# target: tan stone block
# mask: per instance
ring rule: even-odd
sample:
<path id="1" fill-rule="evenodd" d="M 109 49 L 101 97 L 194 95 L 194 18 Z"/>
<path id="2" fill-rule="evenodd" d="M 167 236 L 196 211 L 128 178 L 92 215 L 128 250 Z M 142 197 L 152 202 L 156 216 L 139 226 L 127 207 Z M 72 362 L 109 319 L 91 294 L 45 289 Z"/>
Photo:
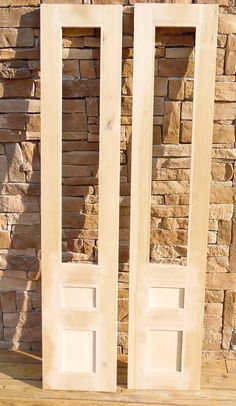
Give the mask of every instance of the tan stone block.
<path id="1" fill-rule="evenodd" d="M 194 61 L 191 59 L 160 59 L 159 62 L 159 75 L 163 77 L 193 77 L 194 75 Z"/>
<path id="2" fill-rule="evenodd" d="M 169 80 L 169 90 L 168 94 L 170 99 L 173 100 L 183 100 L 184 98 L 184 81 L 180 80 L 172 79 L 173 80 Z"/>
<path id="3" fill-rule="evenodd" d="M 4 214 L 0 214 L 0 229 L 5 229 L 3 230 L 7 229 L 7 216 Z"/>
<path id="4" fill-rule="evenodd" d="M 96 98 L 86 98 L 86 107 L 87 115 L 89 116 L 93 116 L 97 117 L 98 115 L 98 99 Z"/>
<path id="5" fill-rule="evenodd" d="M 204 312 L 205 316 L 216 316 L 221 317 L 223 312 L 223 304 L 221 303 L 206 303 L 204 308 Z"/>
<path id="6" fill-rule="evenodd" d="M 204 319 L 204 327 L 207 328 L 207 331 L 212 332 L 220 333 L 221 332 L 222 324 L 222 317 L 214 316 L 205 316 Z"/>
<path id="7" fill-rule="evenodd" d="M 41 322 L 41 313 L 39 312 L 32 312 L 28 313 L 24 312 L 19 312 L 21 313 L 4 313 L 3 316 L 3 322 L 5 327 L 16 327 L 20 329 L 21 328 L 30 327 L 34 328 L 40 326 Z"/>
<path id="8" fill-rule="evenodd" d="M 167 48 L 166 51 L 166 58 L 181 59 L 186 59 L 193 58 L 194 54 L 193 49 L 189 47 L 180 47 L 176 48 Z"/>
<path id="9" fill-rule="evenodd" d="M 224 311 L 224 329 L 225 327 L 229 327 L 233 328 L 236 309 L 236 292 L 231 290 L 225 292 Z"/>
<path id="10" fill-rule="evenodd" d="M 232 286 L 235 286 L 236 282 L 236 273 L 220 273 L 212 274 L 214 273 L 210 273 L 206 275 L 206 287 L 207 289 L 220 290 L 227 290 L 232 289 Z"/>
<path id="11" fill-rule="evenodd" d="M 16 225 L 14 224 L 21 225 L 36 225 L 40 224 L 40 220 L 39 213 L 9 213 L 11 214 L 7 214 L 8 224 L 11 225 Z"/>
<path id="12" fill-rule="evenodd" d="M 212 303 L 216 303 L 223 302 L 224 300 L 224 292 L 222 291 L 207 290 L 206 293 L 206 297 L 205 295 L 206 302 Z"/>
<path id="13" fill-rule="evenodd" d="M 121 114 L 124 115 L 131 116 L 132 114 L 132 97 L 130 96 L 122 96 L 121 101 Z"/>
<path id="14" fill-rule="evenodd" d="M 68 37 L 79 37 L 90 36 L 94 36 L 95 32 L 95 29 L 90 27 L 63 27 L 63 36 Z"/>
<path id="15" fill-rule="evenodd" d="M 132 95 L 133 83 L 133 78 L 131 77 L 127 77 L 122 79 L 122 95 L 130 95 L 128 96 Z"/>
<path id="16" fill-rule="evenodd" d="M 217 241 L 217 233 L 214 231 L 208 231 L 208 244 L 215 244 Z"/>
<path id="17" fill-rule="evenodd" d="M 40 232 L 39 234 L 21 235 L 19 235 L 13 236 L 13 248 L 20 250 L 23 250 L 29 248 L 40 248 Z"/>
<path id="18" fill-rule="evenodd" d="M 31 196 L 0 196 L 0 210 L 5 213 L 30 212 L 36 212 L 39 210 L 38 199 L 37 197 Z"/>
<path id="19" fill-rule="evenodd" d="M 153 181 L 152 184 L 152 194 L 177 194 L 188 193 L 189 191 L 189 182 L 185 181 L 169 181 L 163 182 L 159 181 L 157 182 Z"/>
<path id="20" fill-rule="evenodd" d="M 122 77 L 128 77 L 133 75 L 133 60 L 131 59 L 123 59 L 122 62 Z"/>
<path id="21" fill-rule="evenodd" d="M 223 337 L 222 344 L 222 348 L 227 349 L 231 348 L 230 347 L 230 344 L 232 336 L 232 327 L 225 327 L 223 330 Z"/>
<path id="22" fill-rule="evenodd" d="M 186 100 L 193 100 L 194 83 L 194 81 L 189 81 L 189 80 L 185 82 L 185 91 L 184 96 Z"/>
<path id="23" fill-rule="evenodd" d="M 22 151 L 19 144 L 17 142 L 16 144 L 12 143 L 7 143 L 5 147 L 8 163 L 8 177 L 11 182 L 24 182 L 25 180 L 25 174 L 23 173 L 23 169 L 22 164 L 23 166 L 23 160 Z"/>
<path id="24" fill-rule="evenodd" d="M 19 97 L 29 97 L 33 96 L 34 88 L 33 81 L 30 79 L 23 79 L 15 80 L 7 79 L 4 79 L 0 80 L 0 97 L 8 98 L 9 97 L 15 97 L 16 95 Z"/>
<path id="25" fill-rule="evenodd" d="M 28 292 L 16 292 L 16 302 L 17 312 L 28 312 L 32 310 L 32 308 L 30 296 Z"/>
<path id="26" fill-rule="evenodd" d="M 7 291 L 9 292 L 1 292 L 0 294 L 1 304 L 1 308 L 3 313 L 8 312 L 15 312 L 16 310 L 16 292 L 12 291 Z"/>
<path id="27" fill-rule="evenodd" d="M 13 60 L 17 59 L 34 60 L 39 59 L 40 55 L 40 53 L 39 48 L 8 48 L 4 49 L 0 48 L 0 60 Z"/>
<path id="28" fill-rule="evenodd" d="M 192 120 L 192 112 L 193 108 L 193 104 L 194 103 L 190 102 L 187 101 L 182 103 L 182 109 L 181 118 L 184 120 Z"/>
<path id="29" fill-rule="evenodd" d="M 191 147 L 188 145 L 155 145 L 157 146 L 153 146 L 153 157 L 160 157 L 158 158 L 167 157 L 189 157 L 191 154 Z M 160 164 L 164 161 L 159 160 Z M 169 162 L 169 160 L 165 161 L 163 162 Z M 171 162 L 174 162 L 173 158 Z M 184 169 L 187 166 L 183 166 Z M 178 162 L 178 160 L 175 161 Z M 184 162 L 184 160 L 181 161 Z"/>
<path id="30" fill-rule="evenodd" d="M 219 21 L 218 32 L 222 34 L 235 34 L 236 30 L 236 15 L 232 14 L 219 14 Z"/>
<path id="31" fill-rule="evenodd" d="M 4 328 L 4 338 L 6 341 L 10 341 L 14 338 L 17 339 L 15 338 L 21 339 L 21 341 L 26 343 L 39 342 L 42 340 L 42 336 L 41 325 L 39 328 L 38 326 L 33 328 L 31 327 L 25 328 L 27 327 L 21 328 L 23 327 L 18 328 L 12 327 L 8 327 Z M 40 377 L 41 375 L 41 371 L 39 375 Z"/>
<path id="32" fill-rule="evenodd" d="M 8 61 L 4 62 L 0 62 L 0 78 L 5 79 L 22 79 L 29 78 L 30 76 L 30 71 L 27 65 L 27 62 L 21 61 Z"/>
<path id="33" fill-rule="evenodd" d="M 96 48 L 100 48 L 100 38 L 98 37 L 84 37 L 84 46 L 87 47 Z"/>
<path id="34" fill-rule="evenodd" d="M 214 244 L 210 245 L 209 243 L 208 248 L 208 257 L 227 257 L 229 254 L 229 246 L 225 245 L 216 245 Z"/>
<path id="35" fill-rule="evenodd" d="M 30 112 L 34 113 L 36 112 L 40 112 L 40 102 L 39 100 L 21 99 L 1 99 L 0 102 L 0 113 L 17 113 Z M 17 117 L 22 122 L 21 126 L 25 127 L 25 116 L 23 115 L 15 115 L 16 117 L 14 121 L 14 116 L 9 116 L 13 122 L 11 126 L 17 125 Z M 4 116 L 8 117 L 8 116 L 4 114 Z"/>
<path id="36" fill-rule="evenodd" d="M 90 60 L 81 60 L 80 63 L 80 74 L 82 79 L 92 79 L 96 78 L 96 73 L 95 68 L 94 61 Z"/>
<path id="37" fill-rule="evenodd" d="M 210 272 L 228 272 L 229 270 L 229 258 L 225 257 L 209 257 L 211 258 L 207 258 L 207 271 Z"/>
<path id="38" fill-rule="evenodd" d="M 80 212 L 83 206 L 83 200 L 82 198 L 74 197 L 63 197 L 62 200 L 62 207 L 63 211 L 70 212 Z"/>
<path id="39" fill-rule="evenodd" d="M 212 153 L 212 158 L 220 159 L 224 159 L 235 160 L 236 158 L 236 149 L 234 148 L 229 149 L 227 148 L 221 149 L 217 148 L 213 148 Z"/>
<path id="40" fill-rule="evenodd" d="M 163 28 L 162 30 L 157 32 L 156 39 L 156 46 L 167 46 L 171 47 L 176 46 L 180 47 L 181 46 L 194 46 L 194 36 L 190 34 L 180 35 L 175 32 L 175 35 L 167 35 L 163 32 Z M 168 34 L 170 33 L 170 29 L 168 27 Z"/>
<path id="41" fill-rule="evenodd" d="M 32 307 L 35 309 L 40 309 L 41 307 L 41 294 L 38 292 L 33 292 L 31 293 L 31 297 Z"/>
<path id="42" fill-rule="evenodd" d="M 179 263 L 181 264 L 180 260 L 176 262 L 176 258 L 186 257 L 187 253 L 187 247 L 180 246 L 162 245 L 153 245 L 155 246 L 151 246 L 151 258 L 153 262 L 157 262 L 161 263 L 160 258 L 165 259 L 162 263 Z M 167 257 L 168 260 L 166 260 Z"/>
<path id="43" fill-rule="evenodd" d="M 84 132 L 82 131 L 87 131 L 87 115 L 83 113 L 65 113 L 63 114 L 62 123 L 62 127 L 63 131 L 79 131 Z"/>
<path id="44" fill-rule="evenodd" d="M 63 79 L 68 78 L 79 78 L 79 65 L 77 60 L 63 60 L 63 66 L 62 70 L 63 74 Z"/>
<path id="45" fill-rule="evenodd" d="M 162 97 L 154 97 L 154 116 L 163 115 L 164 113 L 164 98 Z"/>
<path id="46" fill-rule="evenodd" d="M 226 49 L 225 62 L 225 73 L 229 75 L 231 74 L 235 74 L 236 64 L 236 51 L 233 51 Z"/>
<path id="47" fill-rule="evenodd" d="M 174 102 L 166 101 L 165 104 L 164 116 L 163 131 L 163 143 L 178 144 L 179 140 L 180 118 L 180 102 Z"/>
<path id="48" fill-rule="evenodd" d="M 80 177 L 87 176 L 91 175 L 91 171 L 89 167 L 85 166 L 79 166 L 67 165 L 63 165 L 62 168 L 62 176 L 65 177 Z"/>
<path id="49" fill-rule="evenodd" d="M 34 183 L 30 184 L 20 182 L 18 183 L 6 183 L 2 185 L 1 194 L 4 195 L 24 195 L 39 196 L 40 192 L 39 184 Z"/>
<path id="50" fill-rule="evenodd" d="M 157 96 L 167 96 L 167 89 L 168 79 L 160 77 L 155 77 L 154 80 L 154 95 Z"/>
<path id="51" fill-rule="evenodd" d="M 99 156 L 98 152 L 94 151 L 72 151 L 68 152 L 63 152 L 63 154 L 62 161 L 63 165 L 81 165 L 98 164 Z"/>
<path id="52" fill-rule="evenodd" d="M 236 83 L 234 82 L 216 82 L 215 89 L 215 99 L 218 101 L 235 101 L 236 99 Z"/>
<path id="53" fill-rule="evenodd" d="M 160 145 L 162 140 L 161 135 L 161 127 L 159 126 L 154 126 L 153 129 L 153 144 L 156 145 Z"/>
<path id="54" fill-rule="evenodd" d="M 152 174 L 152 180 L 189 180 L 190 178 L 190 171 L 187 169 L 174 169 L 164 168 L 162 169 L 153 169 Z"/>
<path id="55" fill-rule="evenodd" d="M 26 139 L 26 135 L 25 132 L 21 130 L 17 131 L 9 130 L 1 130 L 0 128 L 0 142 L 8 143 L 9 142 L 18 142 L 22 141 Z"/>
<path id="56" fill-rule="evenodd" d="M 221 48 L 218 48 L 217 51 L 216 68 L 216 74 L 219 75 L 223 75 L 224 71 L 225 54 L 225 50 Z"/>
<path id="57" fill-rule="evenodd" d="M 213 142 L 217 144 L 221 143 L 226 144 L 234 144 L 234 127 L 233 125 L 215 124 L 214 123 L 213 130 Z"/>
<path id="58" fill-rule="evenodd" d="M 62 47 L 64 48 L 68 48 L 72 47 L 75 48 L 79 48 L 84 47 L 84 38 L 70 37 L 64 37 L 63 35 L 62 43 Z"/>
<path id="59" fill-rule="evenodd" d="M 22 27 L 20 28 L 27 27 L 39 27 L 40 23 L 39 16 L 39 8 L 21 7 L 11 7 L 7 8 L 2 8 L 1 13 L 1 27 Z"/>
<path id="60" fill-rule="evenodd" d="M 75 60 L 92 60 L 93 58 L 93 51 L 90 49 L 69 48 L 68 48 L 63 48 L 62 51 L 62 59 Z"/>
<path id="61" fill-rule="evenodd" d="M 227 36 L 223 34 L 218 34 L 217 39 L 217 46 L 221 48 L 225 48 L 227 39 Z"/>
<path id="62" fill-rule="evenodd" d="M 225 204 L 234 203 L 234 200 L 235 192 L 234 188 L 233 188 L 216 183 L 211 186 L 211 190 L 210 201 L 212 203 Z"/>
<path id="63" fill-rule="evenodd" d="M 1 4 L 2 8 L 4 5 L 5 7 L 8 6 L 39 6 L 40 4 L 40 0 L 1 0 Z"/>
<path id="64" fill-rule="evenodd" d="M 0 182 L 3 183 L 3 182 L 7 182 L 8 178 L 8 164 L 7 159 L 5 155 L 1 155 L 3 156 L 0 156 Z M 1 226 L 0 228 L 2 228 Z"/>
<path id="65" fill-rule="evenodd" d="M 220 204 L 222 205 L 216 204 L 211 204 L 210 207 L 209 213 L 210 219 L 215 219 L 228 221 L 231 220 L 233 213 L 233 205 L 231 204 Z"/>
<path id="66" fill-rule="evenodd" d="M 69 80 L 63 80 L 62 84 L 63 90 L 63 97 L 69 98 L 80 97 L 85 97 L 89 96 L 89 92 L 88 85 L 87 81 L 73 80 L 67 79 Z M 36 93 L 38 98 L 40 96 L 40 92 Z M 37 86 L 38 82 L 36 82 L 36 89 L 37 91 Z"/>
<path id="67" fill-rule="evenodd" d="M 212 175 L 212 179 L 218 181 L 226 181 L 230 180 L 233 176 L 234 173 L 233 170 L 232 164 L 228 163 L 220 163 L 212 162 L 211 173 Z"/>
<path id="68" fill-rule="evenodd" d="M 173 206 L 169 205 L 167 206 L 161 205 L 151 206 L 151 215 L 159 218 L 163 218 L 170 217 L 174 218 L 176 217 L 180 217 L 185 218 L 183 217 L 188 217 L 189 211 L 189 210 L 188 206 L 184 205 L 178 206 Z"/>
<path id="69" fill-rule="evenodd" d="M 221 244 L 225 244 L 230 245 L 231 241 L 231 221 L 219 221 L 218 239 L 218 243 Z"/>
<path id="70" fill-rule="evenodd" d="M 121 347 L 121 353 L 124 354 L 124 353 L 127 354 L 128 352 L 128 335 L 127 333 L 119 332 L 118 335 L 118 340 L 117 345 Z"/>
<path id="71" fill-rule="evenodd" d="M 94 188 L 91 186 L 63 186 L 63 195 L 66 196 L 83 196 L 92 195 L 94 192 Z"/>
<path id="72" fill-rule="evenodd" d="M 128 321 L 128 302 L 127 298 L 120 298 L 118 301 L 118 321 L 123 322 Z"/>
<path id="73" fill-rule="evenodd" d="M 222 6 L 228 6 L 229 4 L 229 0 L 206 0 L 208 1 L 204 0 L 196 0 L 195 3 L 198 4 L 218 4 Z"/>
<path id="74" fill-rule="evenodd" d="M 160 229 L 158 230 L 151 230 L 151 236 L 150 234 L 151 241 L 152 243 L 156 243 L 162 245 L 186 245 L 187 241 L 187 234 L 188 234 L 186 230 L 179 230 L 173 231 Z"/>
<path id="75" fill-rule="evenodd" d="M 19 114 L 14 113 L 14 114 L 9 113 L 7 114 L 1 114 L 0 117 L 0 125 L 2 129 L 9 129 L 24 130 L 25 128 L 25 118 L 24 114 L 17 113 Z"/>
<path id="76" fill-rule="evenodd" d="M 19 29 L 11 28 L 0 28 L 0 46 L 1 48 L 14 47 L 22 47 L 33 46 L 34 44 L 34 38 L 33 29 L 31 28 L 17 28 Z"/>
<path id="77" fill-rule="evenodd" d="M 181 132 L 180 136 L 181 142 L 186 143 L 191 143 L 192 139 L 192 122 L 188 121 L 184 121 L 181 125 Z"/>
<path id="78" fill-rule="evenodd" d="M 38 145 L 36 142 L 31 142 L 27 141 L 22 143 L 23 164 L 24 171 L 27 171 L 40 170 L 40 159 Z"/>
<path id="79" fill-rule="evenodd" d="M 1 230 L 0 230 L 0 249 L 2 249 L 9 248 L 11 244 L 10 232 L 9 231 Z"/>
<path id="80" fill-rule="evenodd" d="M 62 101 L 62 109 L 63 113 L 73 113 L 71 112 L 78 113 L 85 113 L 86 111 L 85 104 L 85 100 L 66 99 Z"/>

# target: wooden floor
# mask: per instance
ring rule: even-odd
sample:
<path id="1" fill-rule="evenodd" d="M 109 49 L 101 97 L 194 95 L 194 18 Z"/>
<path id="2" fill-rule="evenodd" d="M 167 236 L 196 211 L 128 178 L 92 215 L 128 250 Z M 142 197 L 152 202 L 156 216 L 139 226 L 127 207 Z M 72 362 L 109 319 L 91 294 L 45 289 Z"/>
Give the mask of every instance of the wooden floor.
<path id="1" fill-rule="evenodd" d="M 43 405 L 84 406 L 148 406 L 152 405 L 167 406 L 236 406 L 236 361 L 212 361 L 204 362 L 202 366 L 202 387 L 201 391 L 135 391 L 126 389 L 127 369 L 127 364 L 125 358 L 120 358 L 118 362 L 118 383 L 117 392 L 113 394 L 108 393 L 57 391 L 42 390 L 41 385 L 41 358 L 37 354 L 20 352 L 0 351 L 0 405 L 11 406 L 39 406 Z"/>

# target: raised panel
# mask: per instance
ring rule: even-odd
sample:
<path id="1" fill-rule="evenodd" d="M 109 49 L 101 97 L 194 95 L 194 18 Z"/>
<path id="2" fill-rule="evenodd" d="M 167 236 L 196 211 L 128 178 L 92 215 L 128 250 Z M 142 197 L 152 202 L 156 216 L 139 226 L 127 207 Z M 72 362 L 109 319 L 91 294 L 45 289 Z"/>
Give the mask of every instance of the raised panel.
<path id="1" fill-rule="evenodd" d="M 149 304 L 151 307 L 166 308 L 183 308 L 184 306 L 184 289 L 182 288 L 172 288 L 154 287 L 150 287 L 149 292 Z"/>
<path id="2" fill-rule="evenodd" d="M 182 343 L 182 332 L 178 331 L 151 330 L 150 330 L 148 332 L 147 357 L 147 373 L 166 372 L 176 372 L 181 371 Z"/>
<path id="3" fill-rule="evenodd" d="M 62 297 L 62 303 L 64 307 L 78 308 L 83 309 L 92 309 L 96 307 L 97 299 L 97 291 L 95 287 L 78 286 L 74 285 L 76 286 L 63 286 Z"/>
<path id="4" fill-rule="evenodd" d="M 63 372 L 70 373 L 92 373 L 96 372 L 96 331 L 88 331 L 62 330 L 62 357 L 63 355 L 62 366 Z"/>

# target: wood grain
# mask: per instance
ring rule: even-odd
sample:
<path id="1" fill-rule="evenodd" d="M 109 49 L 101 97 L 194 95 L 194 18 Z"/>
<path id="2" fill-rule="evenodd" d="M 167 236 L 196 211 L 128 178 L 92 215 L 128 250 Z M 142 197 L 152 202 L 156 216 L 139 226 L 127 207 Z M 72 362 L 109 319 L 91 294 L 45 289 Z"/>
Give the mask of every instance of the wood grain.
<path id="1" fill-rule="evenodd" d="M 131 212 L 130 253 L 129 344 L 129 360 L 128 387 L 134 389 L 182 389 L 195 390 L 200 388 L 200 376 L 204 299 L 210 181 L 210 175 L 213 119 L 218 5 L 152 4 L 135 4 L 134 31 L 134 52 L 132 136 Z M 194 97 L 193 120 L 193 134 L 191 168 L 189 226 L 187 261 L 187 266 L 151 264 L 149 258 L 150 236 L 150 223 L 153 121 L 154 73 L 155 27 L 183 27 L 183 26 L 196 28 Z M 150 288 L 166 287 L 165 307 L 150 306 Z M 173 290 L 168 288 L 184 288 L 184 308 L 169 308 L 168 302 L 173 302 Z M 182 334 L 181 344 L 176 338 L 177 334 Z M 154 362 L 146 362 L 154 357 Z"/>
<path id="2" fill-rule="evenodd" d="M 41 176 L 42 190 L 42 318 L 43 330 L 43 388 L 60 389 L 114 391 L 116 387 L 117 307 L 118 240 L 119 202 L 120 116 L 122 21 L 122 7 L 118 5 L 100 6 L 95 5 L 41 4 L 41 69 L 42 73 L 41 100 L 41 118 L 42 140 L 41 145 L 42 167 Z M 100 113 L 99 186 L 99 228 L 98 232 L 99 250 L 98 265 L 75 263 L 61 263 L 61 186 L 62 102 L 62 27 L 101 27 Z M 96 289 L 97 307 L 79 308 L 79 303 L 72 307 L 66 306 L 62 299 L 64 284 L 78 288 L 89 287 Z M 91 366 L 88 371 L 86 360 Z M 73 331 L 69 333 L 62 330 Z"/>

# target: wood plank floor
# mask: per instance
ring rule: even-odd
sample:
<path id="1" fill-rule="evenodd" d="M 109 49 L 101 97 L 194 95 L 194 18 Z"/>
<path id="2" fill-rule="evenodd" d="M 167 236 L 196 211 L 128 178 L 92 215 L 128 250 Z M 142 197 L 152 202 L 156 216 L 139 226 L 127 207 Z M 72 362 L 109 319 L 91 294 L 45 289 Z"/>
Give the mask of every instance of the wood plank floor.
<path id="1" fill-rule="evenodd" d="M 127 364 L 126 359 L 121 357 L 118 361 L 118 385 L 116 393 L 77 392 L 73 391 L 56 391 L 42 390 L 41 385 L 41 359 L 38 354 L 6 351 L 0 351 L 0 405 L 11 406 L 45 406 L 49 405 L 68 406 L 146 406 L 154 405 L 167 406 L 236 406 L 236 361 L 223 361 L 225 360 L 203 362 L 202 369 L 202 389 L 198 391 L 135 391 L 126 389 L 127 371 Z"/>

